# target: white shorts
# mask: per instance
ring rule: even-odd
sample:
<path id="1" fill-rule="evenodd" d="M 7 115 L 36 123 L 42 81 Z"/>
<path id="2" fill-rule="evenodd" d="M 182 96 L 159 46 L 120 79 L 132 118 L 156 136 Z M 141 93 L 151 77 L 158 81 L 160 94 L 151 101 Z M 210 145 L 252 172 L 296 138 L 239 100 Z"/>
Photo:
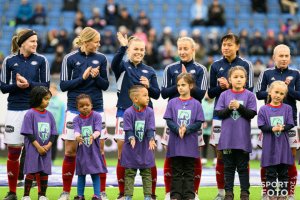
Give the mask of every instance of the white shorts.
<path id="1" fill-rule="evenodd" d="M 213 146 L 217 145 L 219 141 L 221 133 L 221 126 L 222 120 L 219 120 L 213 119 L 212 124 L 212 133 L 210 137 L 210 141 L 209 143 Z"/>
<path id="2" fill-rule="evenodd" d="M 291 148 L 297 148 L 298 150 L 299 146 L 299 137 L 297 127 L 295 127 L 288 131 L 289 137 L 289 143 Z M 258 137 L 257 146 L 261 148 L 262 148 L 263 137 L 263 133 L 261 132 Z"/>
<path id="3" fill-rule="evenodd" d="M 167 146 L 169 141 L 169 133 L 170 131 L 167 125 L 165 125 L 162 138 L 161 140 L 161 144 Z M 204 146 L 205 144 L 203 137 L 202 130 L 202 129 L 198 131 L 198 144 L 199 148 L 200 146 Z"/>
<path id="4" fill-rule="evenodd" d="M 72 112 L 68 110 L 66 111 L 64 127 L 63 132 L 61 138 L 64 140 L 75 140 L 75 136 L 73 126 L 73 120 L 78 114 Z M 101 115 L 102 121 L 102 128 L 101 132 L 100 139 L 107 139 L 108 135 L 106 124 L 106 118 L 104 112 L 97 112 Z M 96 112 L 95 110 L 94 112 Z"/>
<path id="5" fill-rule="evenodd" d="M 117 140 L 125 140 L 125 133 L 124 128 L 123 130 L 124 124 L 123 117 L 117 117 L 116 122 L 115 134 L 114 138 L 115 142 Z"/>
<path id="6" fill-rule="evenodd" d="M 24 117 L 26 113 L 29 110 L 20 111 L 16 111 L 8 110 L 6 114 L 5 126 L 4 139 L 4 143 L 10 145 L 19 145 L 24 143 L 24 136 L 20 134 Z"/>

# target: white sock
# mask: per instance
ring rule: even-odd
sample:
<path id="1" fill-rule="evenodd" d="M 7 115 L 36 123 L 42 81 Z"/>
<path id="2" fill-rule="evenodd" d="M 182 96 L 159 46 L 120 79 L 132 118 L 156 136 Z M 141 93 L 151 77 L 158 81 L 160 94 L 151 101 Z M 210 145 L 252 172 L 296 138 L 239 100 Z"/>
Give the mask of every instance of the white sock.
<path id="1" fill-rule="evenodd" d="M 225 189 L 218 189 L 218 193 L 222 196 L 225 196 Z"/>

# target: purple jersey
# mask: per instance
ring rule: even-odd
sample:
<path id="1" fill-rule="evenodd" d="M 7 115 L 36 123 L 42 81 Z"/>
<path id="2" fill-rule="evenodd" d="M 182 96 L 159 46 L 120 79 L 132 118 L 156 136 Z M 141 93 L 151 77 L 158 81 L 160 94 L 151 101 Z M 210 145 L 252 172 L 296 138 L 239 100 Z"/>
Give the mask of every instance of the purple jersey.
<path id="1" fill-rule="evenodd" d="M 169 119 L 176 123 L 179 127 L 184 124 L 188 127 L 190 125 L 197 121 L 201 121 L 201 122 L 205 121 L 203 113 L 202 107 L 198 100 L 191 98 L 187 100 L 182 100 L 177 97 L 172 99 L 168 103 L 167 108 L 164 115 L 164 119 Z M 178 134 L 174 133 L 170 130 L 168 147 L 167 152 L 167 157 L 174 157 L 179 156 L 199 158 L 198 143 L 198 132 L 187 134 L 181 139 Z"/>
<path id="2" fill-rule="evenodd" d="M 79 145 L 77 149 L 76 164 L 76 174 L 79 175 L 95 174 L 102 173 L 106 173 L 107 170 L 100 152 L 100 141 L 99 137 L 93 140 L 92 144 L 90 144 L 90 136 L 96 131 L 102 132 L 101 131 L 102 119 L 100 114 L 96 112 L 91 112 L 88 116 L 84 116 L 80 115 L 76 116 L 73 121 L 74 127 L 74 133 L 80 133 L 84 141 L 81 145 Z"/>
<path id="3" fill-rule="evenodd" d="M 221 133 L 218 145 L 218 150 L 231 149 L 238 149 L 243 150 L 250 153 L 252 152 L 251 137 L 251 120 L 248 120 L 242 117 L 238 111 L 234 110 L 231 114 L 231 116 L 227 118 L 222 120 L 222 126 Z M 236 100 L 242 105 L 246 108 L 255 111 L 257 111 L 256 97 L 253 93 L 246 89 L 241 92 L 236 92 L 232 90 L 227 90 L 221 93 L 220 97 L 216 105 L 215 110 L 218 111 L 227 108 L 231 100 Z"/>
<path id="4" fill-rule="evenodd" d="M 263 132 L 262 156 L 261 161 L 261 166 L 264 167 L 276 165 L 280 164 L 284 164 L 293 165 L 294 161 L 289 143 L 288 131 L 279 133 L 267 132 Z M 294 125 L 293 118 L 292 107 L 286 104 L 282 104 L 277 107 L 272 106 L 268 104 L 261 107 L 258 114 L 258 126 L 268 125 L 269 126 L 275 126 L 278 124 L 285 124 L 283 125 L 289 124 Z"/>
<path id="5" fill-rule="evenodd" d="M 25 115 L 21 130 L 21 134 L 25 136 L 28 135 L 33 135 L 38 143 L 42 146 L 47 145 L 49 141 L 51 135 L 57 135 L 56 125 L 54 118 L 52 114 L 46 110 L 42 112 L 35 109 L 30 109 Z M 51 157 L 51 150 L 48 151 L 46 155 L 41 156 L 38 152 L 36 148 L 30 141 L 27 137 L 24 138 L 24 144 L 26 151 L 24 170 L 24 174 L 34 173 L 41 172 L 41 171 L 47 174 L 51 174 L 51 164 L 52 166 Z"/>
<path id="6" fill-rule="evenodd" d="M 153 132 L 155 131 L 155 124 L 154 113 L 151 107 L 146 107 L 144 110 L 138 111 L 132 106 L 125 110 L 124 117 L 124 131 L 133 131 L 136 143 L 133 150 L 128 139 L 128 134 L 125 135 L 125 142 L 122 150 L 121 159 L 121 165 L 126 168 L 142 169 L 146 168 L 150 168 L 155 166 L 154 158 L 154 154 L 152 150 L 149 150 L 149 142 L 151 138 L 147 135 L 148 131 Z"/>

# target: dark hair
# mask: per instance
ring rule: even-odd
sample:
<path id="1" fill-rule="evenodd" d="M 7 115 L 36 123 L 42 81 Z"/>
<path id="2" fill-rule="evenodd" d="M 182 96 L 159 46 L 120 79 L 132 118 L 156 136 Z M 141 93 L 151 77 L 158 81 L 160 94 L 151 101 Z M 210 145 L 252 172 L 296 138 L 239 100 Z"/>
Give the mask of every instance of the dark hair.
<path id="1" fill-rule="evenodd" d="M 178 75 L 176 81 L 177 84 L 179 80 L 182 79 L 188 83 L 190 85 L 194 86 L 195 82 L 194 78 L 193 77 L 190 73 L 182 73 Z"/>
<path id="2" fill-rule="evenodd" d="M 243 71 L 245 75 L 246 81 L 247 83 L 247 72 L 244 67 L 239 66 L 235 66 L 235 67 L 230 68 L 228 72 L 228 75 L 227 79 L 228 77 L 228 81 L 234 71 L 239 70 Z M 229 84 L 229 88 L 232 88 L 232 84 L 230 82 Z"/>
<path id="3" fill-rule="evenodd" d="M 89 99 L 92 104 L 92 100 L 90 96 L 86 94 L 81 94 L 77 96 L 76 99 L 76 107 L 81 99 L 85 99 L 85 98 Z"/>
<path id="4" fill-rule="evenodd" d="M 238 36 L 232 33 L 229 33 L 225 35 L 221 38 L 221 44 L 226 40 L 233 40 L 237 46 L 238 45 L 240 44 L 240 40 Z"/>
<path id="5" fill-rule="evenodd" d="M 51 97 L 52 95 L 52 94 L 48 88 L 44 86 L 37 86 L 33 88 L 30 93 L 30 107 L 33 108 L 39 107 L 41 105 L 43 98 L 49 94 L 50 94 Z"/>
<path id="6" fill-rule="evenodd" d="M 138 94 L 139 90 L 145 88 L 145 86 L 141 85 L 133 85 L 133 87 L 132 85 L 128 91 L 128 94 L 131 100 L 132 100 L 132 99 L 136 94 L 137 92 Z"/>

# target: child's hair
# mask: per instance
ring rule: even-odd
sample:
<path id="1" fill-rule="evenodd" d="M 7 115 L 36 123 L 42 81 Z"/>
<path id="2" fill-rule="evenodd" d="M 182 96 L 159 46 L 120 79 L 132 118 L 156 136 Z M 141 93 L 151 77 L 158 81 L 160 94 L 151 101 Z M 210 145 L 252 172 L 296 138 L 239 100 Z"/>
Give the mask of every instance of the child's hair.
<path id="1" fill-rule="evenodd" d="M 48 88 L 44 86 L 37 86 L 33 88 L 30 93 L 30 107 L 33 108 L 39 107 L 41 105 L 43 98 L 49 94 L 50 94 L 51 97 L 52 95 L 52 94 Z"/>
<path id="2" fill-rule="evenodd" d="M 85 27 L 80 33 L 73 41 L 73 46 L 76 47 L 80 47 L 82 46 L 84 42 L 88 42 L 93 40 L 95 36 L 96 37 L 98 34 L 100 37 L 100 33 L 97 30 L 90 27 Z"/>
<path id="3" fill-rule="evenodd" d="M 271 103 L 272 99 L 270 95 L 269 94 L 274 87 L 274 86 L 278 85 L 276 86 L 281 86 L 285 88 L 285 95 L 287 94 L 288 90 L 288 86 L 282 81 L 275 81 L 273 82 L 272 82 L 268 89 L 267 104 Z"/>
<path id="4" fill-rule="evenodd" d="M 139 38 L 134 36 L 130 36 L 128 39 L 128 48 L 132 43 L 132 42 L 136 41 L 139 42 L 145 42 L 143 40 Z"/>
<path id="5" fill-rule="evenodd" d="M 182 73 L 177 76 L 176 82 L 177 84 L 179 80 L 182 79 L 190 85 L 192 85 L 194 88 L 195 81 L 193 77 L 190 73 Z"/>
<path id="6" fill-rule="evenodd" d="M 230 68 L 228 72 L 228 79 L 229 79 L 234 71 L 239 70 L 243 71 L 245 75 L 246 80 L 247 82 L 247 72 L 244 67 L 240 66 L 237 66 Z M 232 84 L 230 82 L 229 84 L 229 88 L 232 88 Z M 245 88 L 245 85 L 244 86 Z"/>
<path id="7" fill-rule="evenodd" d="M 131 100 L 133 100 L 133 98 L 140 92 L 138 91 L 142 89 L 146 87 L 142 85 L 134 85 L 132 86 L 131 87 L 128 91 L 128 94 Z"/>
<path id="8" fill-rule="evenodd" d="M 34 35 L 37 35 L 36 32 L 30 29 L 24 29 L 19 31 L 18 31 L 16 35 L 14 35 L 11 41 L 11 52 L 13 53 L 17 53 L 23 42 L 24 42 L 30 37 Z"/>
<path id="9" fill-rule="evenodd" d="M 90 96 L 86 94 L 81 94 L 77 96 L 76 99 L 76 105 L 78 106 L 79 101 L 82 99 L 86 99 L 86 98 L 90 100 L 91 104 L 92 102 L 92 100 Z"/>
<path id="10" fill-rule="evenodd" d="M 195 49 L 196 48 L 196 44 L 194 40 L 190 37 L 182 37 L 178 38 L 177 42 L 177 46 L 179 42 L 187 41 L 190 42 L 190 43 L 193 49 L 194 48 Z M 194 51 L 193 57 L 195 60 L 195 55 L 196 51 Z"/>

